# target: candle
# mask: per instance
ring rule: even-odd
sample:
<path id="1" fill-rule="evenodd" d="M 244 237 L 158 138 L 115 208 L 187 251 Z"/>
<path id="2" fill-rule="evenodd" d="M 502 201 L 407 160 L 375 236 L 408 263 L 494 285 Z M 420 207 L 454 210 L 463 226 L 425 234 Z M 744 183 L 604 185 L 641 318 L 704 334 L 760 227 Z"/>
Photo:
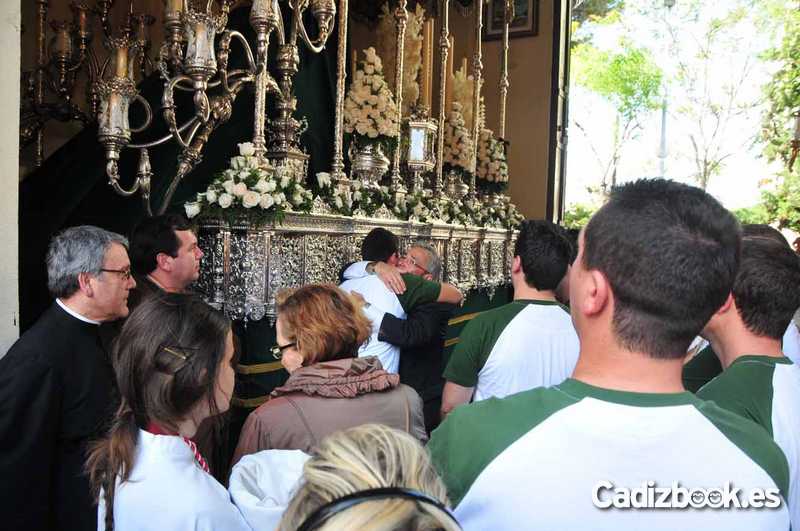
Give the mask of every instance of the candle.
<path id="1" fill-rule="evenodd" d="M 114 67 L 115 77 L 122 78 L 128 77 L 128 46 L 120 46 L 115 48 L 114 59 Z"/>
<path id="2" fill-rule="evenodd" d="M 185 10 L 184 0 L 166 0 L 167 3 L 166 12 L 167 15 L 172 15 L 174 16 L 179 15 Z"/>
<path id="3" fill-rule="evenodd" d="M 420 89 L 419 101 L 423 106 L 428 107 L 430 104 L 428 90 L 430 79 L 429 81 L 430 63 L 430 51 L 432 43 L 430 39 L 429 28 L 430 20 L 424 22 L 423 31 L 422 56 L 422 69 L 419 77 Z"/>
<path id="4" fill-rule="evenodd" d="M 434 20 L 432 17 L 429 21 L 428 32 L 430 45 L 428 51 L 427 89 L 426 98 L 429 109 L 432 105 L 432 97 L 433 65 L 435 34 L 435 25 Z"/>
<path id="5" fill-rule="evenodd" d="M 454 38 L 451 34 L 449 38 L 449 52 L 448 54 L 446 71 L 441 75 L 444 75 L 446 80 L 445 101 L 445 112 L 449 112 L 452 101 L 453 79 L 454 51 L 455 53 L 454 42 Z"/>

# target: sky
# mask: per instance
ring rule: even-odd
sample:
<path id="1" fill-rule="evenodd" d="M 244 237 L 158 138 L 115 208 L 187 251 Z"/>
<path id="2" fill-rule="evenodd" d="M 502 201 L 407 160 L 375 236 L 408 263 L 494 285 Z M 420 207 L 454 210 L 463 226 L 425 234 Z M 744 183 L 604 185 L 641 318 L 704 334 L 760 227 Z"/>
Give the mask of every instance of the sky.
<path id="1" fill-rule="evenodd" d="M 688 0 L 679 0 L 669 13 L 665 8 L 652 10 L 653 1 L 629 0 L 619 23 L 585 26 L 577 33 L 584 36 L 589 30 L 594 46 L 611 51 L 617 48 L 622 37 L 629 39 L 634 45 L 649 49 L 667 79 L 678 73 L 677 61 L 682 61 L 693 69 L 707 69 L 707 75 L 698 78 L 710 80 L 695 87 L 715 96 L 714 101 L 724 101 L 720 96 L 724 84 L 736 84 L 736 79 L 743 77 L 737 102 L 758 102 L 776 66 L 763 60 L 760 55 L 781 35 L 758 30 L 749 11 L 745 18 L 730 30 L 722 34 L 711 48 L 711 61 L 698 57 L 710 19 L 722 16 L 744 0 L 720 0 L 702 3 L 697 17 L 688 17 Z M 566 204 L 591 203 L 598 199 L 586 189 L 599 184 L 602 174 L 595 151 L 604 159 L 609 159 L 612 143 L 611 132 L 615 114 L 613 107 L 593 92 L 575 84 L 573 79 L 570 91 L 570 124 L 567 157 Z M 730 121 L 721 142 L 725 153 L 730 153 L 720 173 L 710 180 L 708 190 L 730 209 L 751 206 L 758 202 L 763 181 L 775 175 L 780 169 L 780 164 L 771 164 L 761 156 L 761 145 L 752 141 L 761 123 L 763 102 Z M 694 165 L 691 159 L 690 133 L 697 130 L 697 122 L 684 117 L 678 109 L 691 106 L 683 88 L 686 84 L 672 82 L 668 85 L 666 134 L 667 154 L 665 176 L 693 184 Z M 618 171 L 618 182 L 660 175 L 658 154 L 661 137 L 662 114 L 659 108 L 642 118 L 642 129 L 636 138 L 625 145 Z M 673 40 L 665 33 L 665 15 L 674 29 L 677 45 L 669 45 Z M 580 122 L 585 133 L 575 125 Z"/>

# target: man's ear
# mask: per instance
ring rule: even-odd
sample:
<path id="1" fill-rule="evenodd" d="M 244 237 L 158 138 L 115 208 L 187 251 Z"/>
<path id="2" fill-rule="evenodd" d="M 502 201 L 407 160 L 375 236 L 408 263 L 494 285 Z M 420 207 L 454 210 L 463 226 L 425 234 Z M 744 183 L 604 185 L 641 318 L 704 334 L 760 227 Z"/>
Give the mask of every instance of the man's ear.
<path id="1" fill-rule="evenodd" d="M 512 273 L 519 273 L 522 269 L 521 259 L 520 256 L 514 256 L 512 261 L 511 270 Z"/>
<path id="2" fill-rule="evenodd" d="M 421 276 L 426 280 L 431 281 L 433 281 L 433 278 L 431 274 L 429 273 L 425 273 L 425 274 Z"/>
<path id="3" fill-rule="evenodd" d="M 736 308 L 735 301 L 732 293 L 729 293 L 722 305 L 715 313 L 714 316 L 719 315 L 721 316 L 727 313 L 731 310 Z"/>
<path id="4" fill-rule="evenodd" d="M 93 297 L 93 289 L 91 281 L 94 277 L 91 274 L 84 272 L 78 274 L 78 280 L 79 290 L 84 293 L 87 297 Z"/>
<path id="5" fill-rule="evenodd" d="M 156 256 L 157 268 L 167 271 L 172 271 L 172 257 L 165 253 L 158 253 Z"/>
<path id="6" fill-rule="evenodd" d="M 587 290 L 580 299 L 581 311 L 588 316 L 594 316 L 603 312 L 611 303 L 613 296 L 610 285 L 604 274 L 596 270 L 591 270 L 586 273 L 588 279 L 582 285 L 582 289 Z"/>

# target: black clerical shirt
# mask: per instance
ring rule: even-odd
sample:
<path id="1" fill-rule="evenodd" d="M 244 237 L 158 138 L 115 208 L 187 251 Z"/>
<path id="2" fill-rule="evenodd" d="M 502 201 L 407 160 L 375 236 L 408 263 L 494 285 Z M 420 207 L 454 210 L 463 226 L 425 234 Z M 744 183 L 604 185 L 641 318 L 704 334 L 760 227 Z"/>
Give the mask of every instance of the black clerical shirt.
<path id="1" fill-rule="evenodd" d="M 108 357 L 100 345 L 97 325 L 79 320 L 54 303 L 27 332 L 14 344 L 0 363 L 0 525 L 3 529 L 93 531 L 97 529 L 95 504 L 91 498 L 88 478 L 84 472 L 87 444 L 103 435 L 116 405 L 116 396 L 113 372 Z"/>

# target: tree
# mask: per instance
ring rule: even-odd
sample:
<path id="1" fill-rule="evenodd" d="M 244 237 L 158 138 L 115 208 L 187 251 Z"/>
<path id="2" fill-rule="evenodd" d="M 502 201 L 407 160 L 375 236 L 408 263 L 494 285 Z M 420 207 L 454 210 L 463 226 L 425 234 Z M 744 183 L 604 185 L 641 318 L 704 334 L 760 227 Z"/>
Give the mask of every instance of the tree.
<path id="1" fill-rule="evenodd" d="M 785 169 L 777 177 L 776 188 L 762 193 L 763 206 L 766 211 L 769 222 L 777 223 L 780 227 L 800 231 L 800 169 L 793 159 L 792 134 L 796 113 L 800 112 L 800 69 L 796 60 L 800 55 L 800 13 L 793 6 L 781 13 L 779 19 L 784 21 L 783 26 L 784 34 L 781 44 L 767 52 L 766 57 L 780 65 L 765 88 L 765 94 L 768 106 L 763 118 L 760 139 L 764 144 L 763 153 L 768 160 L 782 162 Z"/>
<path id="2" fill-rule="evenodd" d="M 579 204 L 574 204 L 565 212 L 562 220 L 562 224 L 565 228 L 572 229 L 580 229 L 586 226 L 589 220 L 596 211 L 597 207 L 577 203 Z"/>
<path id="3" fill-rule="evenodd" d="M 574 50 L 572 58 L 574 78 L 578 84 L 597 94 L 612 106 L 615 112 L 615 118 L 612 127 L 612 142 L 611 153 L 603 155 L 598 150 L 581 122 L 577 120 L 572 121 L 586 136 L 592 150 L 602 169 L 601 188 L 604 194 L 617 182 L 617 169 L 626 143 L 633 138 L 642 127 L 642 118 L 660 105 L 659 95 L 662 77 L 662 72 L 648 51 L 623 40 L 620 44 L 619 51 L 611 52 L 599 49 L 588 43 L 579 44 Z"/>
<path id="4" fill-rule="evenodd" d="M 671 38 L 669 53 L 675 68 L 674 75 L 670 77 L 670 91 L 674 100 L 679 102 L 673 116 L 679 121 L 684 133 L 678 140 L 676 146 L 679 156 L 688 157 L 694 169 L 691 176 L 699 187 L 706 189 L 711 179 L 720 173 L 729 157 L 752 146 L 757 136 L 752 124 L 761 98 L 757 91 L 748 92 L 758 53 L 752 39 L 742 38 L 743 28 L 756 22 L 753 13 L 760 8 L 750 0 L 736 0 L 722 4 L 713 4 L 700 0 L 692 0 L 675 6 L 672 10 L 678 12 L 663 19 Z M 750 129 L 753 133 L 741 135 Z"/>

